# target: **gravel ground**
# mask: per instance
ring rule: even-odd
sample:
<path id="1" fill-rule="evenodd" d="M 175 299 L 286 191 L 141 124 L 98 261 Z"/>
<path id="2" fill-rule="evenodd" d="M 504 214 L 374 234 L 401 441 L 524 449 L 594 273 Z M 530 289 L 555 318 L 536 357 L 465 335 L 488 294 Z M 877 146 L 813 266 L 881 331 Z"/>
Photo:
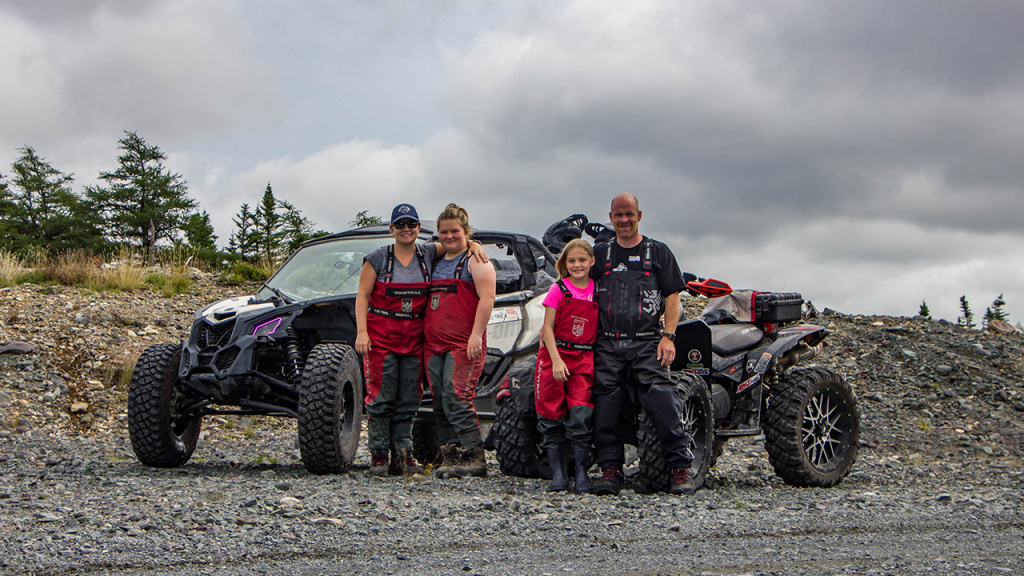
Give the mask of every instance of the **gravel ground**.
<path id="1" fill-rule="evenodd" d="M 731 442 L 705 489 L 690 497 L 638 494 L 628 488 L 618 497 L 546 493 L 546 481 L 501 477 L 494 461 L 488 478 L 441 481 L 425 476 L 380 479 L 367 477 L 368 454 L 361 452 L 355 469 L 347 475 L 319 477 L 307 474 L 297 459 L 294 431 L 273 422 L 255 421 L 252 438 L 206 438 L 190 463 L 176 470 L 153 470 L 136 463 L 125 434 L 103 441 L 54 437 L 8 436 L 0 441 L 0 574 L 548 574 L 1014 574 L 1024 562 L 1024 470 L 998 461 L 963 462 L 973 472 L 969 481 L 942 462 L 910 464 L 865 448 L 851 477 L 833 489 L 793 489 L 774 477 L 764 451 L 755 440 Z"/>
<path id="2" fill-rule="evenodd" d="M 488 478 L 440 481 L 430 477 L 368 478 L 369 455 L 363 449 L 351 474 L 326 477 L 307 475 L 298 458 L 294 422 L 259 418 L 207 418 L 194 459 L 177 470 L 144 468 L 133 455 L 124 425 L 126 392 L 117 370 L 144 347 L 185 337 L 193 310 L 238 288 L 219 286 L 211 277 L 197 276 L 191 293 L 168 299 L 151 290 L 125 294 L 93 293 L 66 287 L 19 286 L 0 290 L 0 343 L 26 341 L 36 349 L 29 354 L 0 354 L 0 574 L 487 574 L 731 574 L 1018 574 L 1024 557 L 1024 336 L 971 330 L 924 319 L 845 315 L 827 311 L 815 320 L 831 330 L 825 354 L 814 361 L 843 373 L 861 401 L 861 449 L 851 475 L 832 489 L 795 489 L 776 478 L 758 438 L 731 441 L 703 490 L 689 497 L 637 493 L 628 487 L 617 497 L 546 493 L 546 481 L 503 477 L 492 459 Z M 692 316 L 700 303 L 684 302 Z"/>

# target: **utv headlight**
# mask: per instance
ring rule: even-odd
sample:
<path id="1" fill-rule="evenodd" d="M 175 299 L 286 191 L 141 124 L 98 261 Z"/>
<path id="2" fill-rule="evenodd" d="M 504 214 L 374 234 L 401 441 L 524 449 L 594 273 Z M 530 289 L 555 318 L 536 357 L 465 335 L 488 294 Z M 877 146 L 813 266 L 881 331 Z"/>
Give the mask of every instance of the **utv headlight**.
<path id="1" fill-rule="evenodd" d="M 281 324 L 283 319 L 282 316 L 257 325 L 254 329 L 252 336 L 257 337 L 266 336 L 268 337 L 274 333 Z"/>

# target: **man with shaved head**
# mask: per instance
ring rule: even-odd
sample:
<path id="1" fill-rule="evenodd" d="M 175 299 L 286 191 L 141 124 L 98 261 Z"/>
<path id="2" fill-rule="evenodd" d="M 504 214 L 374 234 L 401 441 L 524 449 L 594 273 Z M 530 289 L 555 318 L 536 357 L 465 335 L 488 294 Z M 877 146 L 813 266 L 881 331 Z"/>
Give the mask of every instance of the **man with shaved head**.
<path id="1" fill-rule="evenodd" d="M 681 421 L 682 403 L 670 378 L 669 367 L 675 357 L 675 332 L 680 310 L 679 292 L 686 286 L 673 252 L 665 244 L 642 235 L 638 230 L 642 215 L 636 196 L 622 193 L 613 199 L 609 216 L 616 235 L 615 239 L 597 244 L 594 249 L 596 260 L 592 273 L 598 282 L 599 336 L 594 350 L 595 378 L 592 396 L 594 407 L 594 442 L 602 476 L 594 485 L 595 494 L 617 495 L 623 486 L 624 444 L 620 426 L 622 408 L 630 401 L 630 387 L 634 388 L 642 407 L 650 417 L 665 449 L 665 457 L 672 470 L 671 492 L 675 494 L 690 493 L 696 490 L 690 472 L 692 457 L 689 448 L 690 438 Z M 664 313 L 664 329 L 659 321 Z"/>

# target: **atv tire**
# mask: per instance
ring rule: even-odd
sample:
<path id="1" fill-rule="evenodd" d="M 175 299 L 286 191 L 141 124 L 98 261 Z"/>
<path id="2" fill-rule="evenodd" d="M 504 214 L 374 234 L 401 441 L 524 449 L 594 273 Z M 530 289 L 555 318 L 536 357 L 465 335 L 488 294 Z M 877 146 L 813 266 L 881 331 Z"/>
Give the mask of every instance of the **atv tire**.
<path id="1" fill-rule="evenodd" d="M 817 368 L 791 370 L 768 399 L 764 429 L 766 438 L 765 446 L 771 463 L 777 475 L 790 485 L 805 487 L 830 487 L 840 482 L 848 473 L 856 457 L 859 439 L 859 414 L 854 395 L 841 376 L 829 370 Z"/>
<path id="2" fill-rule="evenodd" d="M 496 408 L 496 458 L 503 475 L 531 478 L 551 478 L 551 470 L 544 451 L 541 447 L 541 435 L 537 427 L 538 423 L 532 387 L 524 387 L 516 391 L 509 397 L 500 402 Z"/>
<path id="3" fill-rule="evenodd" d="M 676 393 L 683 403 L 682 421 L 689 431 L 691 438 L 689 447 L 693 457 L 691 468 L 692 477 L 696 490 L 703 486 L 712 461 L 714 438 L 714 421 L 710 393 L 706 384 L 701 378 L 689 374 L 677 372 L 672 374 L 672 378 L 676 385 Z M 641 410 L 638 416 L 638 424 L 639 480 L 642 487 L 650 492 L 667 491 L 671 488 L 671 471 L 665 457 L 663 445 L 654 428 L 653 423 L 645 411 Z"/>
<path id="4" fill-rule="evenodd" d="M 197 445 L 201 424 L 201 416 L 187 419 L 181 419 L 181 411 L 187 409 L 190 403 L 187 394 L 179 382 L 178 373 L 181 351 L 180 345 L 164 343 L 149 347 L 141 354 L 134 368 L 130 382 L 127 408 L 129 434 L 134 451 L 140 462 L 147 466 L 167 468 L 180 466 L 190 459 Z"/>
<path id="5" fill-rule="evenodd" d="M 311 474 L 336 474 L 346 472 L 353 462 L 358 445 L 362 419 L 364 389 L 358 356 L 350 346 L 334 343 L 315 345 L 306 361 L 298 403 L 298 435 L 300 451 L 304 465 Z"/>

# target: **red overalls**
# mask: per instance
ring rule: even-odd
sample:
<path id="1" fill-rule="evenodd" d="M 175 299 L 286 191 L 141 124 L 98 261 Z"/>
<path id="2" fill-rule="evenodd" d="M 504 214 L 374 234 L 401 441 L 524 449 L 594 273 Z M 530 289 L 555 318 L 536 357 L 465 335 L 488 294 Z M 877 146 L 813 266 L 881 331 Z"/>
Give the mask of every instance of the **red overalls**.
<path id="1" fill-rule="evenodd" d="M 394 264 L 394 247 L 389 245 L 385 267 L 370 296 L 367 320 L 367 329 L 372 345 L 371 351 L 364 355 L 364 367 L 366 395 L 365 404 L 371 404 L 379 393 L 381 388 L 383 363 L 386 355 L 392 353 L 403 356 L 421 355 L 423 348 L 424 319 L 430 283 L 430 274 L 420 247 L 416 246 L 416 253 L 425 281 L 412 283 L 391 283 Z M 416 392 L 421 396 L 422 390 Z"/>
<path id="2" fill-rule="evenodd" d="M 486 355 L 482 354 L 475 360 L 469 360 L 467 352 L 468 341 L 472 331 L 479 299 L 474 283 L 461 279 L 469 258 L 468 251 L 459 256 L 452 278 L 432 278 L 424 328 L 427 371 L 433 393 L 433 406 L 439 438 L 441 445 L 459 442 L 464 450 L 473 448 L 483 443 L 473 400 Z M 483 336 L 483 347 L 486 351 L 486 332 Z M 443 256 L 439 256 L 435 266 L 440 262 Z"/>
<path id="3" fill-rule="evenodd" d="M 566 365 L 569 373 L 568 379 L 564 382 L 555 380 L 553 374 L 553 365 L 549 351 L 544 347 L 538 353 L 535 383 L 535 393 L 538 416 L 552 420 L 563 420 L 574 406 L 585 406 L 592 409 L 590 398 L 594 375 L 593 344 L 598 336 L 598 305 L 596 295 L 596 284 L 592 301 L 574 298 L 562 279 L 556 283 L 564 297 L 557 308 L 553 329 L 559 355 Z"/>

